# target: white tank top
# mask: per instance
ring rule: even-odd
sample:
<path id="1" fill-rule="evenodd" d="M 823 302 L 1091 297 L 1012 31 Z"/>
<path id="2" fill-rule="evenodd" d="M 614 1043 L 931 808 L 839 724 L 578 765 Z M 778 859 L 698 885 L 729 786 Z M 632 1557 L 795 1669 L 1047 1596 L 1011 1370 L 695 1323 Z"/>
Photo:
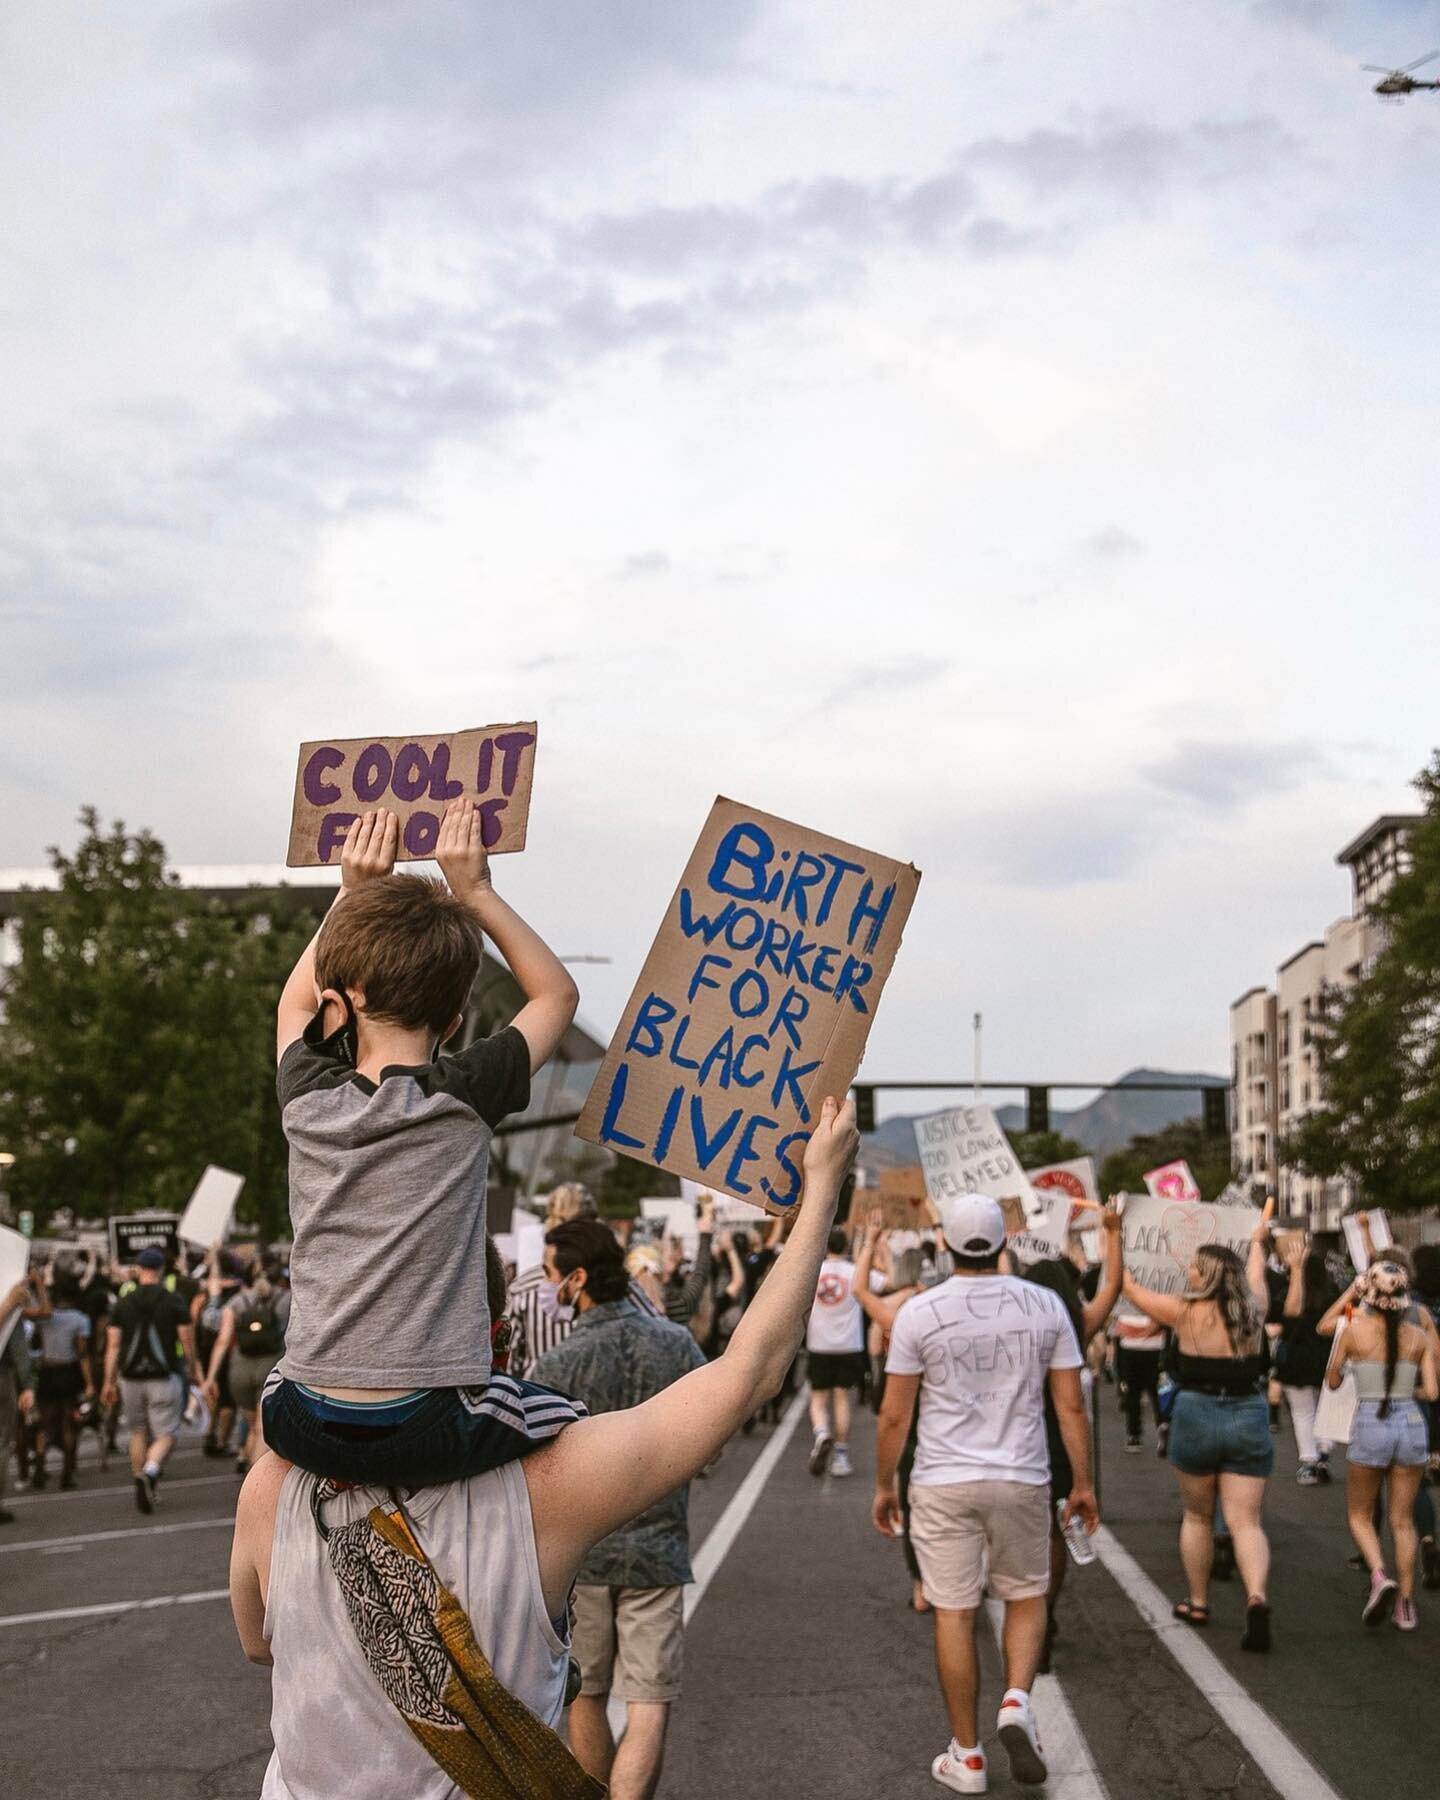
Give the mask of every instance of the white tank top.
<path id="1" fill-rule="evenodd" d="M 461 1792 L 432 1760 L 385 1696 L 364 1659 L 310 1509 L 311 1477 L 295 1468 L 285 1478 L 277 1503 L 264 1634 L 274 1657 L 271 1725 L 275 1748 L 263 1781 L 262 1800 L 432 1800 L 455 1800 Z M 442 1581 L 462 1604 L 499 1681 L 548 1725 L 557 1726 L 563 1709 L 569 1651 L 547 1615 L 539 1577 L 527 1483 L 518 1463 L 486 1475 L 417 1492 L 406 1504 L 420 1541 Z M 347 1523 L 389 1498 L 380 1492 L 356 1489 L 341 1494 L 326 1506 L 326 1523 Z"/>

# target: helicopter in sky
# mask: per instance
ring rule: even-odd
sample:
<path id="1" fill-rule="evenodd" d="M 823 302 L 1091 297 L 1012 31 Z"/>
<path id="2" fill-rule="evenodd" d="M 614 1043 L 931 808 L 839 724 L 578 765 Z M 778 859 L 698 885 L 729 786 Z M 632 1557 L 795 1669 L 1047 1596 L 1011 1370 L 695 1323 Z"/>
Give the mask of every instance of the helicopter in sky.
<path id="1" fill-rule="evenodd" d="M 1378 74 L 1384 77 L 1374 88 L 1375 94 L 1388 99 L 1403 99 L 1406 95 L 1422 89 L 1440 89 L 1440 80 L 1414 80 L 1412 72 L 1440 56 L 1440 49 L 1429 53 L 1402 68 L 1388 70 L 1376 65 L 1361 65 L 1364 71 Z"/>

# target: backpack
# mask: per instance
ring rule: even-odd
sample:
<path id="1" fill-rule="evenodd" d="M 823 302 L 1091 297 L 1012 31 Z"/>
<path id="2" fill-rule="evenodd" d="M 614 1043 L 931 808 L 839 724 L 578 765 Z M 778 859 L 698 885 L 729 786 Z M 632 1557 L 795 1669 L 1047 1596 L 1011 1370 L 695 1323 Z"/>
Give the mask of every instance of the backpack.
<path id="1" fill-rule="evenodd" d="M 147 1307 L 133 1306 L 137 1316 L 123 1338 L 118 1370 L 127 1379 L 138 1381 L 164 1380 L 174 1372 L 172 1358 L 167 1352 L 157 1319 L 158 1299 Z M 152 1290 L 157 1296 L 165 1295 L 165 1291 L 157 1286 Z"/>
<path id="2" fill-rule="evenodd" d="M 273 1300 L 249 1299 L 236 1310 L 235 1349 L 244 1356 L 255 1357 L 279 1356 L 284 1350 L 285 1344 L 284 1333 L 276 1316 Z"/>

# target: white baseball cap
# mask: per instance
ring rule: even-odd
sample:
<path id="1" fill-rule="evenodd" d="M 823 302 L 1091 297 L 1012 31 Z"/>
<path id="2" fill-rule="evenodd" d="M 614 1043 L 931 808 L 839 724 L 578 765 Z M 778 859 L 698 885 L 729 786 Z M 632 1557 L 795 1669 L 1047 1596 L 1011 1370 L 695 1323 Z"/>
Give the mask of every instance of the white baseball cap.
<path id="1" fill-rule="evenodd" d="M 963 1255 L 983 1255 L 996 1253 L 1004 1246 L 1006 1239 L 1005 1221 L 1001 1208 L 993 1198 L 975 1193 L 968 1193 L 942 1202 L 939 1208 L 943 1236 L 950 1250 Z"/>

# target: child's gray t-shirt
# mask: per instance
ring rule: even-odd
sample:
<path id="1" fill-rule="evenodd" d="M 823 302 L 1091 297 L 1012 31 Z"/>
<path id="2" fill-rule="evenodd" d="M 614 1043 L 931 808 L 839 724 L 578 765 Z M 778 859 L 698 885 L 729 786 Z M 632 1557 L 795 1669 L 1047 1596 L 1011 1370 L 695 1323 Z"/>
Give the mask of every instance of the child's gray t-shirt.
<path id="1" fill-rule="evenodd" d="M 514 1026 L 425 1066 L 384 1068 L 378 1083 L 356 1072 L 334 1039 L 323 1040 L 319 1015 L 279 1061 L 277 1085 L 289 1155 L 292 1304 L 281 1374 L 312 1386 L 392 1389 L 481 1385 L 492 1368 L 486 1286 L 486 1184 L 491 1133 L 499 1121 L 529 1104 L 529 1044 Z"/>

